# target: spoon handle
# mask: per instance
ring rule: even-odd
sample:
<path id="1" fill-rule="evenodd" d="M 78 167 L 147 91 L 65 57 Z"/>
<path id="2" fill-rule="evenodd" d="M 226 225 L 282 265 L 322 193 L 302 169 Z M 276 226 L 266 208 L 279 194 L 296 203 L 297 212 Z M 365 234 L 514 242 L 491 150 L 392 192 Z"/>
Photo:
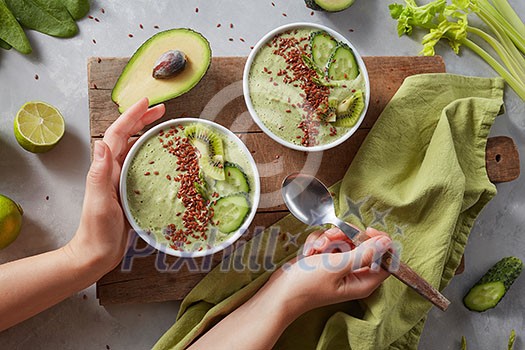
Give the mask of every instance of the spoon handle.
<path id="1" fill-rule="evenodd" d="M 391 274 L 408 286 L 441 310 L 445 311 L 450 304 L 450 301 L 424 279 L 420 276 L 406 264 L 400 261 L 399 257 L 395 254 L 389 251 L 387 251 L 382 258 L 381 267 L 386 270 L 391 272 Z"/>
<path id="2" fill-rule="evenodd" d="M 450 301 L 443 296 L 438 290 L 428 283 L 425 279 L 420 276 L 407 265 L 400 260 L 399 256 L 388 250 L 383 256 L 381 265 L 383 269 L 389 272 L 399 280 L 411 288 L 423 297 L 429 301 L 441 310 L 444 311 L 448 308 Z M 345 234 L 349 238 L 357 245 L 369 238 L 365 233 L 360 231 L 341 220 L 337 218 L 331 220 L 332 223 L 340 228 Z"/>

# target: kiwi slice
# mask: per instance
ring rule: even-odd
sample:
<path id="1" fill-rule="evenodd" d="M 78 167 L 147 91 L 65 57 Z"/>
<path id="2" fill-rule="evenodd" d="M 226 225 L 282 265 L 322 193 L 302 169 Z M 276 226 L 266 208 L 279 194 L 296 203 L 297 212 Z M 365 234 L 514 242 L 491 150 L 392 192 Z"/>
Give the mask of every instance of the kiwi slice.
<path id="1" fill-rule="evenodd" d="M 340 127 L 350 127 L 354 126 L 357 122 L 365 106 L 363 94 L 361 90 L 357 90 L 353 95 L 349 96 L 341 101 L 336 108 L 336 112 L 337 118 L 333 125 Z"/>
<path id="2" fill-rule="evenodd" d="M 212 179 L 219 180 L 225 180 L 225 174 L 223 161 L 218 161 L 208 157 L 203 157 L 199 159 L 199 165 L 202 172 L 208 177 Z"/>
<path id="3" fill-rule="evenodd" d="M 220 137 L 213 131 L 206 127 L 200 124 L 191 124 L 184 129 L 185 134 L 189 141 L 193 146 L 197 148 L 202 158 L 207 157 L 217 160 L 221 160 L 224 153 L 222 141 Z"/>
<path id="4" fill-rule="evenodd" d="M 199 164 L 202 172 L 206 175 L 213 179 L 220 180 L 225 180 L 224 169 L 224 162 L 223 158 L 224 152 L 222 140 L 215 132 L 200 124 L 191 124 L 184 129 L 185 134 L 191 144 L 197 149 L 200 154 Z"/>

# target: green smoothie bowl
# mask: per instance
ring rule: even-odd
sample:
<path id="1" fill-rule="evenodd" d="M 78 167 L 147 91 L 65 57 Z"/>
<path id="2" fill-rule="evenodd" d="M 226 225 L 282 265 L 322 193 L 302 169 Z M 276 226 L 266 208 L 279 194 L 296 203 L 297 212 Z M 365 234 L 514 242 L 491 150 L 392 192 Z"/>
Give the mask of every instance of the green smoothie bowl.
<path id="1" fill-rule="evenodd" d="M 204 119 L 188 118 L 180 118 L 165 122 L 154 127 L 141 136 L 128 153 L 123 165 L 120 180 L 120 197 L 125 214 L 133 229 L 150 245 L 167 254 L 182 257 L 196 257 L 210 255 L 223 249 L 235 242 L 247 229 L 255 215 L 260 197 L 260 187 L 259 176 L 256 165 L 249 151 L 241 140 L 229 130 L 218 124 Z"/>
<path id="2" fill-rule="evenodd" d="M 370 85 L 367 71 L 364 62 L 355 48 L 344 36 L 325 26 L 309 23 L 293 23 L 278 28 L 265 35 L 256 45 L 249 56 L 243 73 L 243 90 L 248 110 L 256 124 L 270 137 L 279 143 L 290 148 L 302 151 L 323 151 L 339 145 L 350 137 L 358 128 L 365 116 L 370 101 Z"/>

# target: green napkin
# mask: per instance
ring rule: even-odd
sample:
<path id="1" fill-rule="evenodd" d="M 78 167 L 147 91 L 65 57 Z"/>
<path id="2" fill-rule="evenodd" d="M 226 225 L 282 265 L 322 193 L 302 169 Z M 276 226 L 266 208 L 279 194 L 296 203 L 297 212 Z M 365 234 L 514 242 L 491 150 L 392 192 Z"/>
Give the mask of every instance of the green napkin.
<path id="1" fill-rule="evenodd" d="M 496 193 L 495 187 L 488 179 L 485 167 L 485 149 L 489 130 L 503 103 L 503 81 L 499 79 L 474 78 L 447 74 L 426 74 L 407 78 L 373 127 L 341 182 L 331 189 L 336 193 L 339 216 L 362 227 L 371 226 L 390 233 L 400 249 L 402 259 L 433 285 L 442 289 L 448 285 L 459 263 L 471 228 L 479 212 Z M 395 278 L 389 277 L 369 298 L 313 310 L 300 317 L 286 330 L 276 344 L 276 349 L 416 349 L 430 304 Z M 291 216 L 287 216 L 239 249 L 227 260 L 208 274 L 183 301 L 176 323 L 157 343 L 153 349 L 184 349 L 195 339 L 252 296 L 270 276 L 272 266 L 259 247 L 273 244 L 277 247 L 273 262 L 276 268 L 297 253 L 292 234 L 298 234 L 298 243 L 302 244 L 313 228 L 307 228 Z M 239 261 L 252 264 L 252 268 L 239 269 Z M 252 269 L 258 262 L 260 269 Z M 452 304 L 450 308 L 462 306 Z"/>

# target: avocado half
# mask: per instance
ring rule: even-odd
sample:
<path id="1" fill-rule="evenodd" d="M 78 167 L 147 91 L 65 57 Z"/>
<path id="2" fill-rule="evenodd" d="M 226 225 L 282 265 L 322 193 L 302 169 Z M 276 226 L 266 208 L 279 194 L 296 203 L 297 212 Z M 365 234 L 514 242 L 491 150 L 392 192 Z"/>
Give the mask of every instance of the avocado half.
<path id="1" fill-rule="evenodd" d="M 112 92 L 112 99 L 119 107 L 119 112 L 123 112 L 143 97 L 147 97 L 151 106 L 179 96 L 191 90 L 205 75 L 210 65 L 212 56 L 210 44 L 207 39 L 198 32 L 185 28 L 178 28 L 157 33 L 139 47 L 123 70 Z M 178 74 L 168 79 L 154 79 L 152 74 L 155 64 L 161 55 L 170 50 L 180 50 L 186 55 L 187 61 L 185 68 Z"/>
<path id="2" fill-rule="evenodd" d="M 311 9 L 319 11 L 336 12 L 341 11 L 349 7 L 353 4 L 355 0 L 304 0 L 307 7 L 311 8 Z"/>

